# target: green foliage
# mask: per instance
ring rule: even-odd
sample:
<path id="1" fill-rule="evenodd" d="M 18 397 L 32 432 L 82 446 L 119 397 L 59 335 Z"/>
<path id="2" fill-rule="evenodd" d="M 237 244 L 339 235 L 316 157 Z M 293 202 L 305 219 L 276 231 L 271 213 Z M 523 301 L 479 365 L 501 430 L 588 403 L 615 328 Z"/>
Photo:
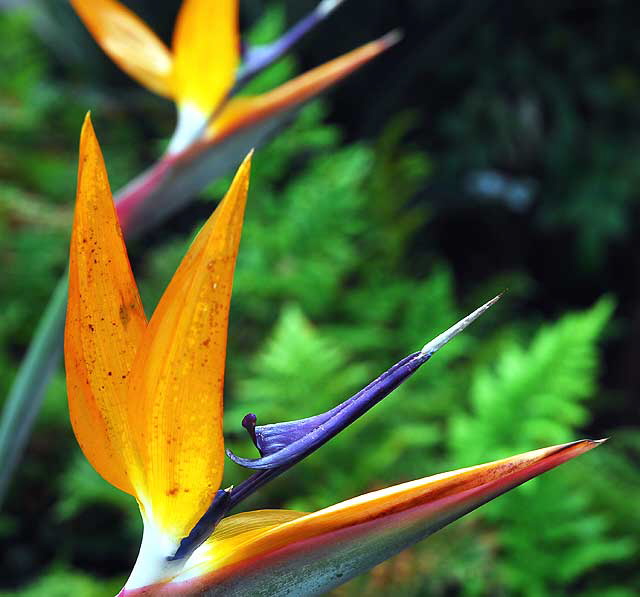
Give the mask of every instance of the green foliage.
<path id="1" fill-rule="evenodd" d="M 598 361 L 596 344 L 612 311 L 611 300 L 602 300 L 591 309 L 582 313 L 567 315 L 555 324 L 540 329 L 527 346 L 514 342 L 504 346 L 493 367 L 482 367 L 474 373 L 470 396 L 470 411 L 452 417 L 449 433 L 450 452 L 458 465 L 470 464 L 526 450 L 535 445 L 547 445 L 568 441 L 576 437 L 576 428 L 584 425 L 588 418 L 588 409 L 581 403 L 594 395 Z M 483 514 L 490 523 L 501 529 L 500 542 L 506 556 L 499 560 L 497 573 L 502 583 L 518 594 L 536 597 L 556 593 L 595 567 L 630 557 L 634 548 L 634 541 L 612 537 L 612 525 L 605 515 L 594 510 L 591 491 L 575 491 L 582 486 L 589 486 L 589 466 L 577 461 L 543 479 L 536 479 L 517 492 L 510 493 L 485 509 Z M 562 565 L 558 566 L 558 553 L 562 554 Z"/>
<path id="2" fill-rule="evenodd" d="M 131 537 L 138 537 L 142 531 L 142 527 L 137 504 L 128 495 L 118 491 L 114 492 L 110 486 L 106 483 L 91 466 L 81 452 L 77 449 L 65 472 L 60 479 L 60 498 L 56 504 L 56 513 L 59 520 L 65 521 L 70 520 L 90 504 L 96 504 L 109 505 L 124 511 L 128 514 L 127 521 L 131 528 Z"/>
<path id="3" fill-rule="evenodd" d="M 115 594 L 120 588 L 120 579 L 107 582 L 97 580 L 87 575 L 54 569 L 26 588 L 19 591 L 0 591 L 0 597 L 41 597 L 45 595 L 49 597 L 67 597 L 72 594 L 84 597 L 103 597 L 107 594 Z"/>
<path id="4" fill-rule="evenodd" d="M 451 420 L 450 437 L 451 452 L 456 462 L 462 465 L 471 464 L 485 458 L 498 458 L 503 450 L 525 451 L 531 446 L 566 442 L 574 438 L 575 429 L 585 425 L 588 419 L 588 410 L 580 403 L 593 396 L 597 372 L 597 343 L 612 312 L 612 301 L 603 299 L 590 310 L 583 313 L 567 315 L 555 324 L 541 328 L 526 347 L 516 340 L 505 344 L 495 362 L 474 372 L 470 392 L 470 413 L 453 416 Z"/>

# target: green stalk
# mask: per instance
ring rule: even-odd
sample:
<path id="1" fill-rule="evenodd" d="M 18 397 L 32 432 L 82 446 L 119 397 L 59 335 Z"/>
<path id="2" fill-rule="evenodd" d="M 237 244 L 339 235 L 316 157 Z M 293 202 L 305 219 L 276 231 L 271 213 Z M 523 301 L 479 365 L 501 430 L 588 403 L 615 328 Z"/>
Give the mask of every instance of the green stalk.
<path id="1" fill-rule="evenodd" d="M 66 310 L 68 281 L 66 273 L 58 283 L 35 332 L 34 337 L 5 402 L 0 423 L 0 461 L 3 465 L 0 469 L 0 505 L 4 499 L 15 468 L 23 452 L 51 377 L 59 365 L 63 350 L 63 334 Z"/>

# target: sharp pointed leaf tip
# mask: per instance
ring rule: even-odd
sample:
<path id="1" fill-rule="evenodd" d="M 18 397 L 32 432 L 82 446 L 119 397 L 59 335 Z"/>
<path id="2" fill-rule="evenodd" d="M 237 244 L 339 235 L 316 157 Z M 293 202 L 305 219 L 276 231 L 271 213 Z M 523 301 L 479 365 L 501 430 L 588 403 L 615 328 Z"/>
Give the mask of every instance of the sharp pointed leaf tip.
<path id="1" fill-rule="evenodd" d="M 425 345 L 420 352 L 426 356 L 431 356 L 461 332 L 482 315 L 501 299 L 504 294 L 504 291 L 465 317 Z"/>
<path id="2" fill-rule="evenodd" d="M 186 570 L 169 583 L 167 594 L 194 595 L 200 592 L 227 597 L 260 594 L 276 596 L 312 594 L 323 594 L 428 536 L 486 503 L 537 476 L 598 446 L 601 441 L 581 440 L 516 455 L 485 464 L 439 474 L 365 494 L 310 514 L 296 513 L 274 525 L 265 524 L 250 536 L 226 532 L 221 525 L 206 544 L 198 564 L 198 572 Z"/>
<path id="3" fill-rule="evenodd" d="M 90 110 L 86 112 L 82 125 L 80 136 L 80 159 L 82 159 L 84 149 L 90 141 L 93 142 L 98 143 L 94 128 L 93 127 L 91 116 L 91 112 Z"/>
<path id="4" fill-rule="evenodd" d="M 404 32 L 400 29 L 394 29 L 389 32 L 383 36 L 378 40 L 381 44 L 387 48 L 391 47 L 400 42 L 404 37 Z"/>

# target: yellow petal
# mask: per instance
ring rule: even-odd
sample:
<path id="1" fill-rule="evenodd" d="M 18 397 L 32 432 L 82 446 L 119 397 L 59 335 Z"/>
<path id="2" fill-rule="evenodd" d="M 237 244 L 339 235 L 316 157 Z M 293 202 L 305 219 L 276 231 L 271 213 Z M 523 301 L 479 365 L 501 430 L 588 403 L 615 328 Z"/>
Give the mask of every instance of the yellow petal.
<path id="1" fill-rule="evenodd" d="M 133 493 L 128 469 L 136 466 L 136 459 L 128 439 L 126 388 L 132 363 L 146 327 L 146 319 L 129 263 L 114 205 L 101 152 L 88 115 L 81 132 L 77 196 L 70 252 L 69 279 L 69 296 L 65 334 L 65 359 L 70 416 L 77 439 L 88 460 L 106 480 L 126 492 Z"/>
<path id="2" fill-rule="evenodd" d="M 225 106 L 218 117 L 210 124 L 207 133 L 207 141 L 217 142 L 241 129 L 298 105 L 318 94 L 348 75 L 387 49 L 397 41 L 398 37 L 396 33 L 392 33 L 365 45 L 311 70 L 299 76 L 269 92 L 257 96 L 232 98 Z"/>
<path id="3" fill-rule="evenodd" d="M 227 554 L 252 542 L 267 531 L 285 523 L 293 521 L 306 515 L 306 513 L 289 510 L 258 510 L 234 515 L 224 519 L 219 523 L 210 539 L 190 558 L 187 567 L 187 576 L 197 576 L 199 572 L 206 572 L 217 568 L 224 563 Z"/>
<path id="4" fill-rule="evenodd" d="M 234 83 L 239 60 L 240 43 L 238 25 L 238 0 L 184 0 L 178 16 L 173 36 L 174 66 L 174 96 L 180 110 L 194 108 L 208 117 L 217 107 Z"/>
<path id="5" fill-rule="evenodd" d="M 210 595 L 232 596 L 255 594 L 283 595 L 288 594 L 321 594 L 411 545 L 481 505 L 522 483 L 597 446 L 600 442 L 584 440 L 530 452 L 482 465 L 441 474 L 363 495 L 308 515 L 291 514 L 291 520 L 274 525 L 267 520 L 262 530 L 254 528 L 245 531 L 242 524 L 236 525 L 227 536 L 214 534 L 207 544 L 196 551 L 184 570 L 169 583 L 154 588 L 154 595 L 198 595 L 205 591 Z"/>
<path id="6" fill-rule="evenodd" d="M 115 0 L 71 0 L 71 4 L 97 42 L 111 59 L 124 71 L 148 89 L 163 96 L 172 97 L 171 75 L 172 69 L 172 58 L 168 49 L 146 24 L 125 6 Z"/>
<path id="7" fill-rule="evenodd" d="M 272 509 L 274 510 L 262 510 L 246 512 L 227 517 L 221 521 L 210 538 L 207 542 L 206 549 L 213 555 L 224 542 L 232 541 L 234 547 L 248 538 L 255 536 L 257 532 L 261 533 L 276 526 L 299 518 L 308 514 L 307 513 L 290 510 Z M 224 548 L 218 551 L 225 552 Z"/>
<path id="8" fill-rule="evenodd" d="M 145 515 L 163 533 L 175 539 L 185 536 L 207 508 L 222 479 L 224 456 L 222 429 L 222 403 L 228 317 L 235 261 L 238 250 L 249 178 L 250 160 L 249 155 L 240 167 L 226 196 L 195 240 L 166 290 L 149 324 L 134 363 L 129 388 L 131 426 L 145 467 L 145 481 L 138 491 Z"/>

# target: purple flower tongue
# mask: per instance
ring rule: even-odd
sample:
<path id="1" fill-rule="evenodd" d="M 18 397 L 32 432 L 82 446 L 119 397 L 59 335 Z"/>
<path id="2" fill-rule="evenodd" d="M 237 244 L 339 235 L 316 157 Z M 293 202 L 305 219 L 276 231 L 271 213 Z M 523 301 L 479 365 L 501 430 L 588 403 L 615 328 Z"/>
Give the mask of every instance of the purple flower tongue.
<path id="1" fill-rule="evenodd" d="M 300 420 L 260 426 L 256 425 L 257 416 L 251 413 L 244 417 L 242 424 L 250 435 L 261 456 L 255 459 L 242 458 L 227 450 L 227 455 L 233 462 L 251 469 L 266 470 L 291 466 L 308 455 L 340 432 L 384 398 L 409 377 L 440 348 L 469 325 L 496 302 L 502 296 L 499 295 L 463 319 L 430 342 L 420 351 L 407 356 L 381 375 L 362 390 L 339 405 L 324 413 Z"/>
<path id="2" fill-rule="evenodd" d="M 430 358 L 431 354 L 416 352 L 400 361 L 359 392 L 334 408 L 324 413 L 300 420 L 260 426 L 256 426 L 256 416 L 251 413 L 245 416 L 242 423 L 249 433 L 261 456 L 257 459 L 240 458 L 228 449 L 227 454 L 232 461 L 247 468 L 256 469 L 269 469 L 292 464 L 303 458 L 337 434 L 380 401 L 405 380 Z"/>
<path id="3" fill-rule="evenodd" d="M 231 489 L 217 491 L 211 504 L 205 513 L 198 521 L 191 530 L 189 534 L 181 540 L 177 550 L 172 556 L 167 557 L 167 561 L 173 561 L 186 558 L 210 536 L 214 528 L 227 512 L 230 506 L 231 494 Z"/>

